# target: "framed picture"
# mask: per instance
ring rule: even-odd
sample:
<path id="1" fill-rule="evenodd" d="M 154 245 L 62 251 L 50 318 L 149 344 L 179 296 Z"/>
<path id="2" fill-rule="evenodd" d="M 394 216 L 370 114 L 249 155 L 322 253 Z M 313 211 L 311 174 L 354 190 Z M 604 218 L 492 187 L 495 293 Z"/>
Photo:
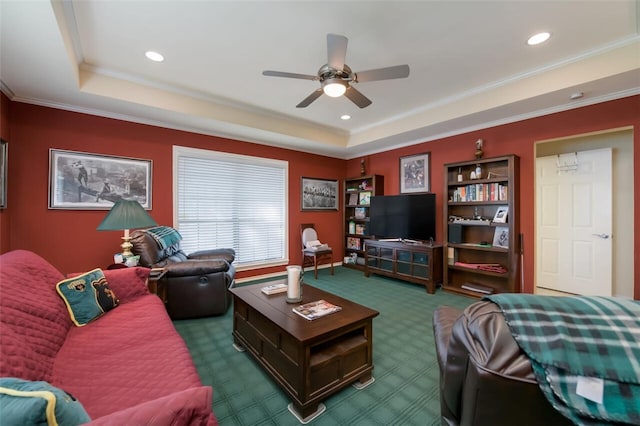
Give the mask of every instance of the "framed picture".
<path id="1" fill-rule="evenodd" d="M 151 193 L 152 161 L 139 159 L 61 150 L 49 149 L 49 209 L 96 209 L 109 210 L 119 199 L 136 200 L 146 209 L 151 209 Z"/>
<path id="2" fill-rule="evenodd" d="M 400 166 L 399 170 L 400 174 L 400 193 L 413 193 L 430 192 L 430 152 L 416 155 L 403 157 L 400 158 Z"/>
<path id="3" fill-rule="evenodd" d="M 505 226 L 499 226 L 495 228 L 494 235 L 493 246 L 503 248 L 509 248 L 509 228 Z"/>
<path id="4" fill-rule="evenodd" d="M 497 209 L 493 219 L 493 222 L 498 223 L 505 223 L 507 222 L 508 210 L 508 206 L 501 206 L 497 208 Z"/>
<path id="5" fill-rule="evenodd" d="M 7 208 L 7 167 L 8 145 L 6 141 L 0 139 L 0 208 Z"/>
<path id="6" fill-rule="evenodd" d="M 302 211 L 309 211 L 338 210 L 338 180 L 333 180 L 301 177 L 301 190 L 302 194 L 301 201 L 301 207 Z"/>
<path id="7" fill-rule="evenodd" d="M 371 193 L 370 191 L 364 191 L 359 194 L 359 205 L 370 205 Z"/>

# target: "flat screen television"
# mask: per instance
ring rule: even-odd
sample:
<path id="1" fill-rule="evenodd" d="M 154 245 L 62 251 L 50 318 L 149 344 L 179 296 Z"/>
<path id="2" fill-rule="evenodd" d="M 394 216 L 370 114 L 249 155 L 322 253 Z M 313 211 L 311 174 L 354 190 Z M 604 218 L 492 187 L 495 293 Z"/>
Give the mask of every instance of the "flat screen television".
<path id="1" fill-rule="evenodd" d="M 395 238 L 427 241 L 431 238 L 435 239 L 436 204 L 434 193 L 425 193 L 423 194 L 406 194 L 372 197 L 370 201 L 370 213 L 369 234 L 378 238 Z"/>

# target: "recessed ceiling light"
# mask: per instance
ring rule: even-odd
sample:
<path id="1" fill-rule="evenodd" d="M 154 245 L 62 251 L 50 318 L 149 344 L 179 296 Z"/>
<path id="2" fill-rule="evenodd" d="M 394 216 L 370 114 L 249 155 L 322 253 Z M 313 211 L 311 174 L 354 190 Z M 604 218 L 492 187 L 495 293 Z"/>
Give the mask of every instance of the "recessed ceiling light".
<path id="1" fill-rule="evenodd" d="M 145 56 L 152 61 L 156 62 L 160 62 L 164 61 L 164 56 L 161 54 L 157 52 L 153 51 L 147 51 L 146 53 L 145 51 Z"/>
<path id="2" fill-rule="evenodd" d="M 351 119 L 351 116 L 347 114 L 345 114 L 340 117 L 343 120 L 347 120 Z"/>
<path id="3" fill-rule="evenodd" d="M 550 33 L 546 32 L 542 32 L 536 34 L 532 36 L 527 40 L 527 44 L 530 45 L 536 45 L 542 43 L 546 41 L 550 38 Z"/>

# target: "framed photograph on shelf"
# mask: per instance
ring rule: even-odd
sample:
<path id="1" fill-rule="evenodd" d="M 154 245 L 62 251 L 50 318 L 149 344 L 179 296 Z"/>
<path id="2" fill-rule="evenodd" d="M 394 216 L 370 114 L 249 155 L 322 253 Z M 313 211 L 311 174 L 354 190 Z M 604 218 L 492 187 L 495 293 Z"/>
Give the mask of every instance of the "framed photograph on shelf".
<path id="1" fill-rule="evenodd" d="M 49 209 L 87 209 L 109 210 L 119 199 L 136 200 L 146 209 L 151 209 L 152 161 L 140 159 L 53 149 L 49 150 Z"/>
<path id="2" fill-rule="evenodd" d="M 370 191 L 364 191 L 359 194 L 359 205 L 370 205 L 371 193 Z"/>
<path id="3" fill-rule="evenodd" d="M 308 211 L 338 210 L 338 180 L 319 179 L 317 178 L 301 177 L 301 211 Z"/>
<path id="4" fill-rule="evenodd" d="M 400 193 L 413 193 L 430 192 L 430 153 L 425 153 L 411 156 L 401 157 L 399 170 L 400 176 Z"/>
<path id="5" fill-rule="evenodd" d="M 7 208 L 7 167 L 8 145 L 6 141 L 0 139 L 0 208 Z"/>
<path id="6" fill-rule="evenodd" d="M 505 226 L 496 226 L 494 233 L 493 246 L 508 249 L 509 247 L 509 228 Z"/>
<path id="7" fill-rule="evenodd" d="M 499 206 L 497 209 L 493 219 L 494 224 L 495 223 L 507 223 L 508 210 L 508 206 Z"/>

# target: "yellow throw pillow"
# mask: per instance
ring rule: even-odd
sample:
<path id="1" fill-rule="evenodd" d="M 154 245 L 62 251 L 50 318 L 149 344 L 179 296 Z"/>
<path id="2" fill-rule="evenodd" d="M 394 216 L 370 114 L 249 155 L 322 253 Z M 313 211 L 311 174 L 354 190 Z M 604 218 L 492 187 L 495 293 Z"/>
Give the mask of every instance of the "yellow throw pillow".
<path id="1" fill-rule="evenodd" d="M 71 319 L 76 326 L 83 326 L 99 317 L 119 304 L 119 301 L 114 293 L 109 287 L 106 279 L 101 269 L 98 268 L 83 274 L 60 281 L 56 286 L 56 290 L 63 299 L 69 312 Z"/>

